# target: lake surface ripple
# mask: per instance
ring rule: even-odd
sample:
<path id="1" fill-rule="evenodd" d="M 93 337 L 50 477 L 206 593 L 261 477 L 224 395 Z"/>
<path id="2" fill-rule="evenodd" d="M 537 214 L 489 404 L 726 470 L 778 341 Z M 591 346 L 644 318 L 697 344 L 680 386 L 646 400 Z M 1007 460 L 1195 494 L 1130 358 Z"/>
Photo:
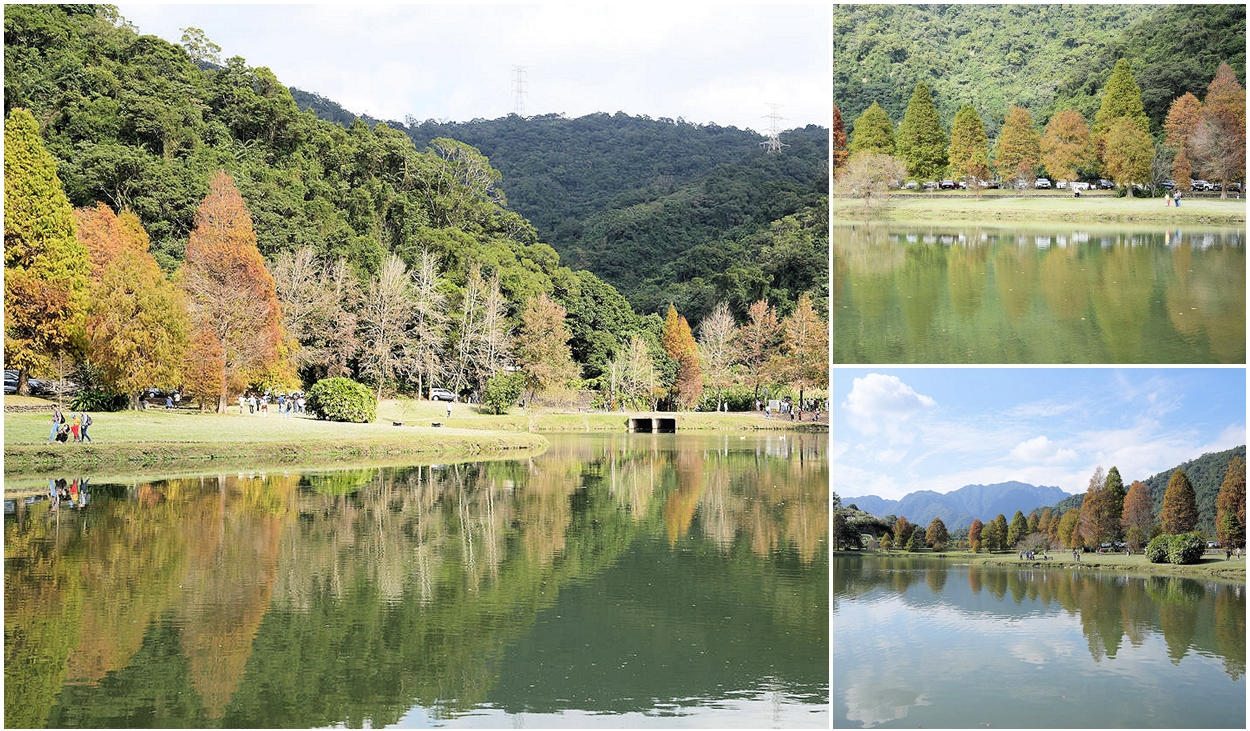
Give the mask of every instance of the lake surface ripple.
<path id="1" fill-rule="evenodd" d="M 1107 572 L 951 565 L 939 559 L 834 556 L 832 572 L 833 682 L 833 727 L 1024 728 L 1246 728 L 1246 585 L 1171 577 L 1134 578 Z"/>

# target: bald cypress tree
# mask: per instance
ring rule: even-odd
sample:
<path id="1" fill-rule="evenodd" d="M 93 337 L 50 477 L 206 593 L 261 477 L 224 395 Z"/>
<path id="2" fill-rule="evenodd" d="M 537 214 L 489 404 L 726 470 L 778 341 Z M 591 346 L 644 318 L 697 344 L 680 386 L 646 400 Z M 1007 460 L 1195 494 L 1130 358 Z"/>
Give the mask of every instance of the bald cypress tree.
<path id="1" fill-rule="evenodd" d="M 7 367 L 19 370 L 19 393 L 27 394 L 30 371 L 50 372 L 57 357 L 72 350 L 83 328 L 90 262 L 86 247 L 76 239 L 72 208 L 62 188 L 55 159 L 43 146 L 37 121 L 28 110 L 13 108 L 5 126 L 4 165 L 5 169 L 4 226 L 5 295 L 4 359 Z"/>
<path id="2" fill-rule="evenodd" d="M 1246 502 L 1246 465 L 1239 455 L 1233 457 L 1227 467 L 1216 501 L 1216 531 L 1221 545 L 1244 547 L 1246 534 L 1245 516 Z"/>
<path id="3" fill-rule="evenodd" d="M 848 143 L 845 127 L 840 110 L 835 104 L 833 108 L 831 133 L 832 165 L 835 174 L 845 162 L 849 156 Z"/>
<path id="4" fill-rule="evenodd" d="M 1096 143 L 1100 160 L 1106 148 L 1106 135 L 1118 118 L 1128 118 L 1145 133 L 1149 134 L 1149 120 L 1144 110 L 1140 88 L 1134 79 L 1128 60 L 1121 58 L 1116 64 L 1104 88 L 1104 94 L 1100 108 L 1095 117 L 1092 133 Z"/>
<path id="5" fill-rule="evenodd" d="M 1176 470 L 1169 481 L 1165 494 L 1160 520 L 1164 533 L 1174 535 L 1194 530 L 1198 521 L 1198 513 L 1194 488 L 1183 471 Z"/>
<path id="6" fill-rule="evenodd" d="M 899 129 L 896 144 L 897 154 L 907 162 L 909 177 L 921 180 L 931 180 L 944 174 L 947 163 L 947 140 L 929 90 L 925 82 L 919 82 L 916 86 Z"/>
<path id="7" fill-rule="evenodd" d="M 983 122 L 973 105 L 965 105 L 956 115 L 952 126 L 950 143 L 948 151 L 948 161 L 953 177 L 965 180 L 980 193 L 981 187 L 975 183 L 989 178 L 988 151 L 988 141 Z"/>
<path id="8" fill-rule="evenodd" d="M 895 138 L 893 124 L 886 112 L 875 100 L 870 107 L 855 121 L 852 138 L 849 150 L 851 154 L 864 150 L 890 155 L 895 155 Z"/>
<path id="9" fill-rule="evenodd" d="M 1003 180 L 1020 180 L 1026 188 L 1032 185 L 1034 170 L 1040 162 L 1040 135 L 1033 125 L 1031 116 L 1027 109 L 1020 107 L 1012 107 L 999 134 L 995 149 L 995 167 Z"/>

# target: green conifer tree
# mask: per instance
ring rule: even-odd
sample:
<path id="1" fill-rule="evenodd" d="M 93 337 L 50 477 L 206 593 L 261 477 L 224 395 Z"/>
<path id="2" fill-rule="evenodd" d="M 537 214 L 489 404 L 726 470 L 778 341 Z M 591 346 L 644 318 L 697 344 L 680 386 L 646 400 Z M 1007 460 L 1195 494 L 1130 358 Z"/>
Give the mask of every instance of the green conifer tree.
<path id="1" fill-rule="evenodd" d="M 856 119 L 849 151 L 853 156 L 857 151 L 865 150 L 890 155 L 895 155 L 895 139 L 893 125 L 887 113 L 875 100 L 870 107 Z"/>
<path id="2" fill-rule="evenodd" d="M 19 370 L 19 393 L 26 393 L 30 371 L 50 372 L 55 357 L 69 352 L 80 339 L 84 319 L 89 267 L 88 251 L 75 234 L 72 208 L 58 179 L 56 161 L 42 144 L 37 121 L 28 110 L 13 108 L 5 126 L 4 164 L 5 168 L 4 252 L 5 268 L 5 330 L 4 355 L 6 367 Z"/>
<path id="3" fill-rule="evenodd" d="M 973 105 L 965 105 L 956 115 L 953 122 L 948 157 L 951 174 L 959 179 L 966 180 L 971 187 L 976 181 L 988 179 L 989 175 L 988 154 L 988 141 L 983 122 Z M 980 192 L 980 185 L 975 187 Z"/>
<path id="4" fill-rule="evenodd" d="M 1106 135 L 1115 120 L 1124 117 L 1131 119 L 1143 132 L 1149 134 L 1149 120 L 1144 110 L 1140 88 L 1133 77 L 1128 60 L 1121 58 L 1116 64 L 1104 88 L 1104 94 L 1100 108 L 1095 117 L 1092 133 L 1096 143 L 1100 161 L 1105 150 Z"/>
<path id="5" fill-rule="evenodd" d="M 919 82 L 916 86 L 899 129 L 896 142 L 897 154 L 907 162 L 909 177 L 921 180 L 932 180 L 944 174 L 947 163 L 947 140 L 929 90 L 924 82 Z"/>
<path id="6" fill-rule="evenodd" d="M 1127 493 L 1117 467 L 1113 466 L 1107 472 L 1104 485 L 1109 494 L 1108 500 L 1110 509 L 1114 511 L 1109 517 L 1110 540 L 1119 541 L 1123 535 L 1123 528 L 1121 520 L 1123 513 L 1124 503 Z"/>
<path id="7" fill-rule="evenodd" d="M 1009 526 L 1007 542 L 1008 546 L 1013 548 L 1028 535 L 1028 522 L 1021 510 L 1017 510 Z"/>

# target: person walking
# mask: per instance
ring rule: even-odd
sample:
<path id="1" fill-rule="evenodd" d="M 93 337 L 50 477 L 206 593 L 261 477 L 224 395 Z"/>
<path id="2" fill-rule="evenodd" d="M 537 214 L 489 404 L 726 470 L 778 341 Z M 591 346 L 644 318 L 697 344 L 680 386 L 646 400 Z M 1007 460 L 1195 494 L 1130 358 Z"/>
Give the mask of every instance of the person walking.
<path id="1" fill-rule="evenodd" d="M 1182 195 L 1182 191 L 1176 190 L 1174 198 L 1174 203 L 1175 207 L 1179 207 L 1181 204 Z"/>
<path id="2" fill-rule="evenodd" d="M 59 406 L 55 406 L 51 424 L 51 432 L 48 441 L 55 441 L 63 419 L 63 415 Z"/>
<path id="3" fill-rule="evenodd" d="M 1170 207 L 1172 204 L 1172 195 L 1171 191 L 1165 191 L 1165 207 Z"/>
<path id="4" fill-rule="evenodd" d="M 73 415 L 70 421 L 70 429 L 71 437 L 74 442 L 80 442 L 80 437 L 79 433 L 80 429 L 80 420 L 77 415 Z"/>
<path id="5" fill-rule="evenodd" d="M 80 411 L 80 431 L 81 437 L 80 441 L 86 442 L 90 442 L 94 441 L 88 436 L 88 428 L 93 422 L 91 417 L 89 414 Z"/>
<path id="6" fill-rule="evenodd" d="M 248 400 L 248 406 L 249 414 L 256 414 L 256 398 L 254 393 L 249 395 Z"/>

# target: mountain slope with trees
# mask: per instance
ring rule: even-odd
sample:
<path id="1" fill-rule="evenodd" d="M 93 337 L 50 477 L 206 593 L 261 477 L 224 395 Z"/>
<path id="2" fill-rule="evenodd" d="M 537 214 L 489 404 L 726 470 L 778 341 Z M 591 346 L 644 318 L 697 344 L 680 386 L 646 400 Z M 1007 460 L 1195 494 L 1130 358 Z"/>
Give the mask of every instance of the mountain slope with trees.
<path id="1" fill-rule="evenodd" d="M 947 528 L 953 530 L 968 527 L 976 518 L 987 522 L 1000 513 L 1010 515 L 1018 510 L 1026 513 L 1051 503 L 1057 496 L 1066 494 L 1060 488 L 1051 486 L 1036 486 L 1016 481 L 986 485 L 968 485 L 944 494 L 931 491 L 919 491 L 908 494 L 899 500 L 888 500 L 876 496 L 846 497 L 841 501 L 847 505 L 853 505 L 883 519 L 888 515 L 905 516 L 914 523 L 928 525 L 935 517 L 940 518 Z"/>

